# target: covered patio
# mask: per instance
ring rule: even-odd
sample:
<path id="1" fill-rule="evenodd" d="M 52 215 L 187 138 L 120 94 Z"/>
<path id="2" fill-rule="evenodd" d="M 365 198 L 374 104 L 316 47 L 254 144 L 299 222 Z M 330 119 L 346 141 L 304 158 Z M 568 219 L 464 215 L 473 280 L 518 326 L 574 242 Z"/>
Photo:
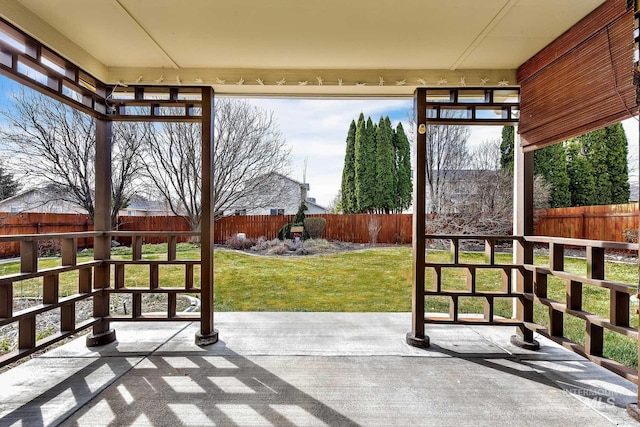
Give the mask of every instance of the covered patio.
<path id="1" fill-rule="evenodd" d="M 607 280 L 604 267 L 606 250 L 638 251 L 637 244 L 533 236 L 533 157 L 536 150 L 638 114 L 638 1 L 628 0 L 503 0 L 447 2 L 375 1 L 363 5 L 332 1 L 321 4 L 271 4 L 255 1 L 222 5 L 209 2 L 106 0 L 86 3 L 74 0 L 5 0 L 0 3 L 0 73 L 96 118 L 95 232 L 45 235 L 0 236 L 0 241 L 20 243 L 21 273 L 0 277 L 0 325 L 19 324 L 19 349 L 0 357 L 0 367 L 14 362 L 91 327 L 91 334 L 4 373 L 0 421 L 18 425 L 70 423 L 141 424 L 330 424 L 499 424 L 602 425 L 631 422 L 624 409 L 637 418 L 637 371 L 607 357 L 603 339 L 609 333 L 638 341 L 635 286 Z M 213 228 L 214 108 L 217 95 L 333 97 L 413 97 L 415 105 L 412 314 L 224 313 L 214 314 Z M 177 232 L 119 232 L 111 229 L 111 126 L 114 121 L 184 121 L 202 124 L 201 230 L 193 234 L 202 242 L 200 261 L 180 260 L 176 255 Z M 426 236 L 425 231 L 425 127 L 431 124 L 483 124 L 519 126 L 515 151 L 513 236 Z M 23 280 L 42 279 L 42 305 L 15 312 L 12 288 Z M 610 315 L 605 318 L 583 310 L 583 287 L 604 288 L 609 296 Z M 61 241 L 62 265 L 47 269 L 38 268 L 38 242 L 46 238 Z M 426 263 L 427 239 L 448 240 L 451 244 L 451 263 Z M 564 271 L 566 246 L 585 248 L 588 268 L 581 275 Z M 460 256 L 460 241 L 479 240 L 485 244 L 485 264 L 464 263 Z M 166 238 L 167 256 L 159 260 L 142 259 L 142 245 L 146 237 Z M 38 340 L 37 315 L 59 310 L 59 327 L 55 334 Z M 133 255 L 129 261 L 111 259 L 111 239 L 119 235 L 132 238 Z M 573 316 L 585 322 L 586 342 L 574 343 L 564 335 L 564 320 Z M 466 291 L 443 289 L 441 275 L 452 269 L 466 271 Z M 179 294 L 200 294 L 201 312 L 180 314 L 175 305 Z M 164 313 L 143 313 L 142 299 L 149 294 L 167 295 L 167 307 Z M 149 267 L 148 287 L 131 286 L 126 272 L 131 265 Z M 510 264 L 496 264 L 496 241 L 513 241 L 514 257 Z M 184 268 L 184 283 L 168 287 L 160 274 L 166 265 Z M 77 262 L 77 240 L 94 238 L 94 261 Z M 500 288 L 482 292 L 478 285 L 484 270 L 501 272 Z M 59 296 L 60 274 L 78 274 L 77 294 Z M 449 313 L 427 313 L 425 301 L 432 296 L 449 298 Z M 110 300 L 119 294 L 132 297 L 131 313 L 114 314 Z M 549 282 L 560 279 L 566 284 L 566 300 L 556 301 L 548 297 Z M 483 313 L 459 313 L 460 299 L 483 300 Z M 92 318 L 77 320 L 76 302 L 92 300 Z M 534 245 L 548 247 L 549 265 L 533 264 Z M 513 317 L 495 314 L 497 300 L 513 300 Z M 533 318 L 536 304 L 549 311 L 545 319 Z"/>
<path id="2" fill-rule="evenodd" d="M 217 325 L 225 336 L 212 346 L 194 346 L 193 336 L 198 330 L 197 323 L 164 322 L 148 324 L 142 337 L 136 323 L 118 325 L 118 342 L 88 349 L 80 338 L 0 375 L 0 419 L 4 425 L 48 425 L 53 424 L 87 426 L 231 425 L 316 426 L 396 425 L 589 426 L 634 425 L 624 407 L 637 399 L 636 385 L 541 337 L 542 350 L 530 351 L 508 344 L 508 328 L 488 326 L 435 326 L 428 328 L 433 345 L 427 350 L 407 346 L 402 337 L 411 316 L 407 313 L 218 313 Z"/>

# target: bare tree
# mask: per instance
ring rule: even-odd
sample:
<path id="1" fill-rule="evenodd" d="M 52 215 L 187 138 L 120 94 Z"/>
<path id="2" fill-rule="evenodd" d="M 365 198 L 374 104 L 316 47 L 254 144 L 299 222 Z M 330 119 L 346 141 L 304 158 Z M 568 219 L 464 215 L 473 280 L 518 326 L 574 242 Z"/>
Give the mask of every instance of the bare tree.
<path id="1" fill-rule="evenodd" d="M 62 103 L 41 94 L 23 88 L 12 96 L 12 106 L 1 112 L 6 122 L 0 129 L 0 135 L 7 144 L 2 148 L 11 155 L 13 168 L 31 177 L 31 184 L 48 185 L 50 201 L 61 200 L 82 206 L 93 219 L 95 211 L 95 120 L 89 116 Z M 134 191 L 134 186 L 141 167 L 137 154 L 141 147 L 144 131 L 141 125 L 130 123 L 115 123 L 113 127 L 112 152 L 112 208 L 111 217 L 113 225 L 120 209 L 126 207 Z"/>
<path id="2" fill-rule="evenodd" d="M 452 210 L 447 214 L 437 216 L 432 219 L 429 226 L 432 230 L 456 234 L 483 234 L 508 235 L 512 233 L 513 193 L 513 172 L 500 168 L 500 141 L 485 141 L 471 153 L 467 169 L 461 171 L 448 183 L 446 191 L 452 203 Z M 550 186 L 540 177 L 535 177 L 534 183 L 535 203 L 536 208 L 546 207 L 550 196 Z"/>
<path id="3" fill-rule="evenodd" d="M 290 151 L 278 128 L 272 113 L 253 106 L 244 100 L 221 99 L 216 102 L 215 119 L 214 208 L 217 213 L 231 209 L 238 210 L 265 207 L 292 195 L 283 193 L 287 191 L 278 176 L 288 171 Z M 201 128 L 200 124 L 180 123 L 166 123 L 161 126 L 150 126 L 144 156 L 147 177 L 165 199 L 174 214 L 184 216 L 194 230 L 199 229 L 201 212 L 200 200 L 201 188 Z"/>
<path id="4" fill-rule="evenodd" d="M 428 125 L 426 129 L 426 177 L 429 207 L 428 205 L 427 210 L 432 213 L 438 214 L 451 211 L 452 207 L 451 196 L 448 192 L 448 186 L 468 164 L 467 142 L 471 133 L 467 126 L 449 125 Z"/>

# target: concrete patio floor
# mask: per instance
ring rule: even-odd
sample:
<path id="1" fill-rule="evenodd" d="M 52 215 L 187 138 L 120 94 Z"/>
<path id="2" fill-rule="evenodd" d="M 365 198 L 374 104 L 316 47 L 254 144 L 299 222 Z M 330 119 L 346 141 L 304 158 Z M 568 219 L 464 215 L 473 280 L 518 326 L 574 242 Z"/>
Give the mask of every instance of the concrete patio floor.
<path id="1" fill-rule="evenodd" d="M 508 344 L 514 327 L 427 326 L 432 346 L 425 350 L 410 347 L 403 342 L 410 325 L 409 313 L 216 313 L 216 325 L 221 341 L 204 349 L 193 345 L 198 323 L 115 323 L 118 342 L 99 348 L 86 349 L 83 337 L 0 374 L 0 426 L 76 425 L 89 426 L 150 425 L 154 426 L 255 425 L 294 426 L 320 425 L 343 426 L 412 426 L 423 425 L 446 426 L 590 426 L 637 425 L 625 412 L 626 405 L 636 401 L 637 386 L 540 337 L 541 349 L 535 353 Z"/>

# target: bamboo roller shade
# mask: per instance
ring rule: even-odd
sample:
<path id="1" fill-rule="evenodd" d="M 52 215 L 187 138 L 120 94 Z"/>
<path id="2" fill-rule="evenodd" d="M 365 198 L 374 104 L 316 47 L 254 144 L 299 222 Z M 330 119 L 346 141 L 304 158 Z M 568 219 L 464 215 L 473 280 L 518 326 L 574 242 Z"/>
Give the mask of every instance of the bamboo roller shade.
<path id="1" fill-rule="evenodd" d="M 537 149 L 617 122 L 637 113 L 636 94 L 633 82 L 634 63 L 634 8 L 627 9 L 627 0 L 609 0 L 521 66 L 518 71 L 518 81 L 521 86 L 521 108 L 519 130 L 525 145 Z"/>

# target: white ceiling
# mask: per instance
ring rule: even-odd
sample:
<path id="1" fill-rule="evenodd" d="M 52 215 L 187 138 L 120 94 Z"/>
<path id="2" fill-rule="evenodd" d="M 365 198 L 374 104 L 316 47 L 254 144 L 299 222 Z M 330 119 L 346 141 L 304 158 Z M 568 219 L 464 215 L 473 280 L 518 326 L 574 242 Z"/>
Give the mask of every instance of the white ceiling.
<path id="1" fill-rule="evenodd" d="M 101 79 L 110 82 L 180 84 L 212 84 L 220 93 L 244 93 L 359 94 L 401 95 L 411 93 L 418 84 L 477 85 L 484 79 L 490 84 L 515 84 L 515 69 L 603 2 L 599 0 L 373 0 L 362 1 L 240 0 L 226 2 L 202 0 L 0 0 L 0 15 Z"/>

